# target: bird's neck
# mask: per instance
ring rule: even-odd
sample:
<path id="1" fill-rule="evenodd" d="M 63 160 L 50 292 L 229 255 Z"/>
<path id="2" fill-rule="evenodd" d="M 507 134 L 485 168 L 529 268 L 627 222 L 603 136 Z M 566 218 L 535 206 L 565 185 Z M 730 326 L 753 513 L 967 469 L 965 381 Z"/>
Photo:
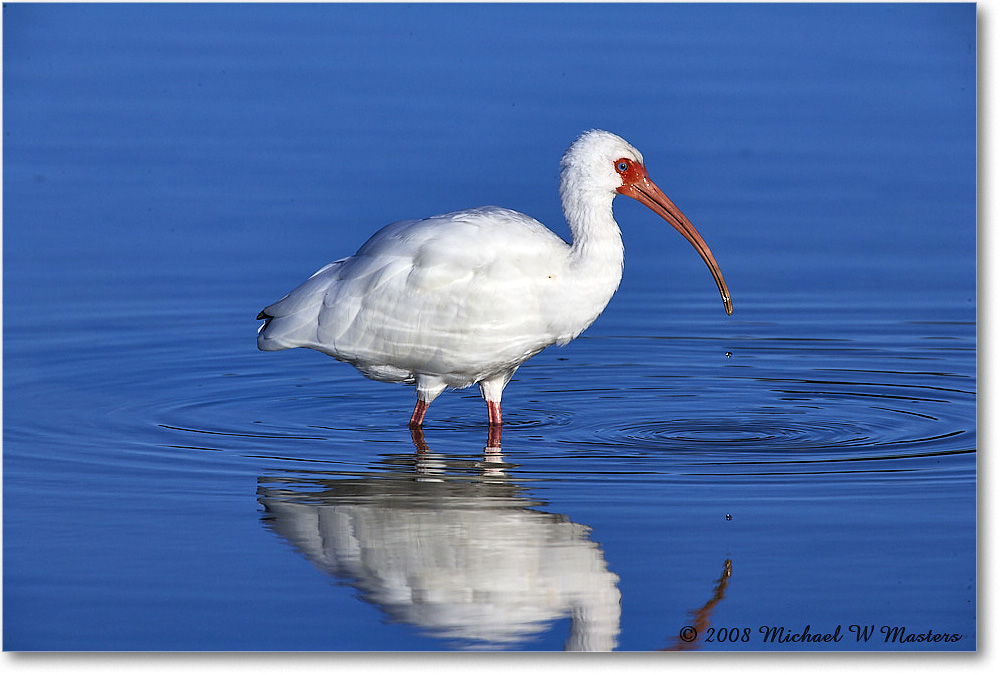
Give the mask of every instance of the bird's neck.
<path id="1" fill-rule="evenodd" d="M 614 280 L 612 291 L 616 288 L 621 278 L 624 258 L 624 248 L 620 229 L 613 217 L 612 208 L 613 195 L 597 194 L 586 200 L 578 200 L 573 203 L 564 203 L 564 213 L 572 234 L 572 241 L 570 257 L 572 266 L 581 273 Z"/>
<path id="2" fill-rule="evenodd" d="M 563 305 L 573 317 L 577 333 L 591 324 L 604 309 L 617 289 L 622 277 L 624 250 L 621 232 L 613 217 L 611 207 L 612 196 L 604 200 L 591 202 L 588 208 L 577 209 L 570 207 L 563 207 L 573 237 L 569 259 L 569 277 L 564 287 L 566 294 Z"/>

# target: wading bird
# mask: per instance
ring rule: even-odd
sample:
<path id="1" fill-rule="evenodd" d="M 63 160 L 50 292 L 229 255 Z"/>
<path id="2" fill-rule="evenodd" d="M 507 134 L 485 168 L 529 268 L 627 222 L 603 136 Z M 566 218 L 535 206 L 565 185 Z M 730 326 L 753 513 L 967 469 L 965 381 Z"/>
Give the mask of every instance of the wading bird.
<path id="1" fill-rule="evenodd" d="M 264 320 L 257 337 L 258 349 L 268 351 L 307 346 L 350 364 L 373 380 L 415 384 L 417 399 L 409 424 L 413 430 L 421 426 L 430 403 L 447 388 L 461 389 L 477 383 L 487 404 L 491 438 L 500 436 L 502 391 L 520 365 L 552 344 L 563 346 L 578 336 L 600 315 L 621 282 L 624 254 L 622 235 L 612 213 L 612 199 L 620 194 L 634 198 L 661 216 L 692 244 L 707 264 L 720 291 L 727 315 L 733 313 L 729 292 L 715 258 L 693 225 L 650 179 L 639 151 L 617 135 L 594 129 L 579 136 L 562 156 L 559 188 L 563 210 L 573 237 L 569 244 L 531 217 L 505 208 L 488 206 L 391 224 L 378 231 L 352 256 L 328 264 L 280 300 L 263 309 L 256 318 Z"/>

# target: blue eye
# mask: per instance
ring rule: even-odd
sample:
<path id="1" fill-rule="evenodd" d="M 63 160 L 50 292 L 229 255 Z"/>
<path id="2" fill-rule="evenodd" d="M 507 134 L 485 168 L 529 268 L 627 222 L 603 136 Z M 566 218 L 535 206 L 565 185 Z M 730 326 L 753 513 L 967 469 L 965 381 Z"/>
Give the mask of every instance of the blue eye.
<path id="1" fill-rule="evenodd" d="M 619 172 L 623 173 L 628 170 L 629 166 L 628 162 L 624 161 L 618 161 L 616 168 Z"/>

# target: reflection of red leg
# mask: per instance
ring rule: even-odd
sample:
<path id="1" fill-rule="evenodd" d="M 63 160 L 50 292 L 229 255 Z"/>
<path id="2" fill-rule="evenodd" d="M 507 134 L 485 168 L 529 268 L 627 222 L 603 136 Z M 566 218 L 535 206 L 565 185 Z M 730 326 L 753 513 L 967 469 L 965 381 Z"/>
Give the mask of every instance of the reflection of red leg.
<path id="1" fill-rule="evenodd" d="M 427 410 L 429 406 L 428 402 L 418 399 L 414 408 L 409 425 L 410 428 L 417 428 L 421 427 Z"/>
<path id="2" fill-rule="evenodd" d="M 416 449 L 417 454 L 426 454 L 429 450 L 424 438 L 424 431 L 418 426 L 410 426 L 411 435 L 411 439 Z"/>

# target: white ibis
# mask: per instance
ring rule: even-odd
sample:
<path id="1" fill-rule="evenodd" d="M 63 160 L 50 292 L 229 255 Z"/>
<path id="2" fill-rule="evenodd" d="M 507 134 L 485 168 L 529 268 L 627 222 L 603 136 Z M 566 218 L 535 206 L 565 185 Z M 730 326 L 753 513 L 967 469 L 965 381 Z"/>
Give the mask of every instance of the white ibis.
<path id="1" fill-rule="evenodd" d="M 571 245 L 528 215 L 498 207 L 488 206 L 391 224 L 378 231 L 352 256 L 328 264 L 280 300 L 261 310 L 257 346 L 264 351 L 309 347 L 355 366 L 362 374 L 374 380 L 415 384 L 417 399 L 409 427 L 420 428 L 429 404 L 447 388 L 462 389 L 477 383 L 487 404 L 491 433 L 501 427 L 501 394 L 520 364 L 554 343 L 563 346 L 578 336 L 600 315 L 621 282 L 624 253 L 621 233 L 612 213 L 612 201 L 618 193 L 634 198 L 662 217 L 690 242 L 706 262 L 718 286 L 727 314 L 733 313 L 729 293 L 714 255 L 692 224 L 649 178 L 640 152 L 617 135 L 594 129 L 574 140 L 561 159 L 560 198 L 572 236 Z"/>

